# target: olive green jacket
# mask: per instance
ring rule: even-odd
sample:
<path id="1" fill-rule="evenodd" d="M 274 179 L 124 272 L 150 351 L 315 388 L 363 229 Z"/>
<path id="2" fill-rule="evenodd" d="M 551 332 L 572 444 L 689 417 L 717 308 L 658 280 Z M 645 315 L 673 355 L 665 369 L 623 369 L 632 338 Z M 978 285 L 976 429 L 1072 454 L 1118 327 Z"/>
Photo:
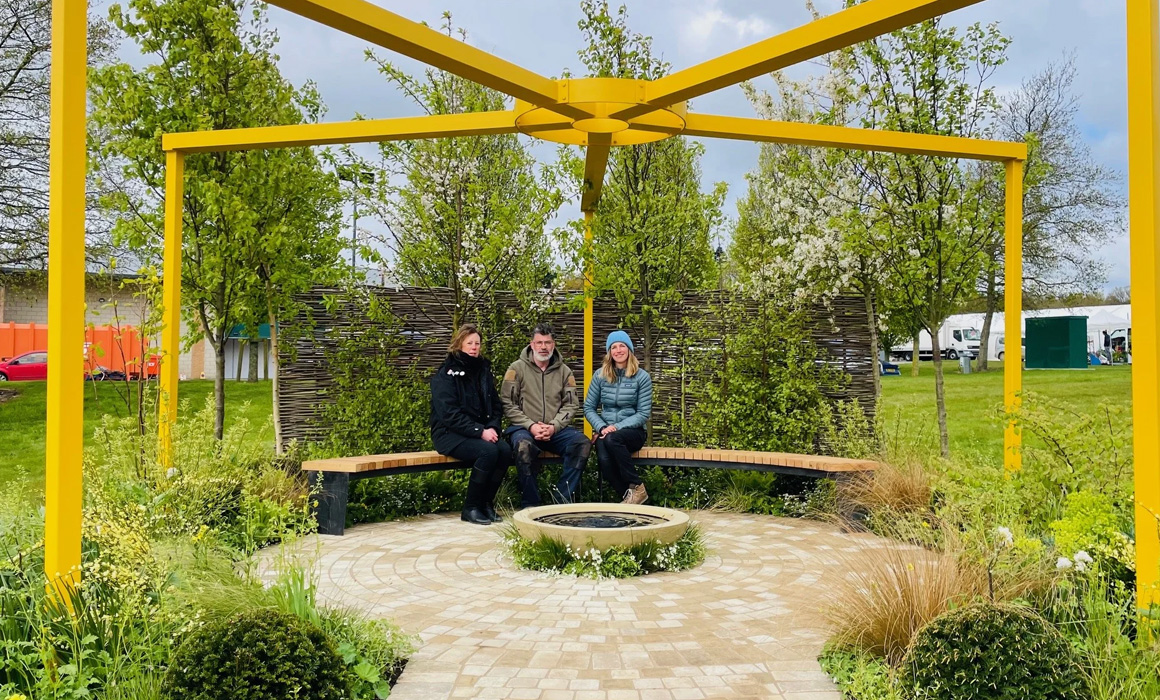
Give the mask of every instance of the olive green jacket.
<path id="1" fill-rule="evenodd" d="M 534 423 L 549 423 L 558 431 L 571 424 L 579 408 L 576 380 L 572 370 L 564 363 L 558 351 L 554 351 L 545 370 L 541 371 L 534 361 L 530 344 L 521 353 L 520 358 L 511 364 L 505 373 L 500 393 L 505 415 L 511 425 L 530 429 Z"/>

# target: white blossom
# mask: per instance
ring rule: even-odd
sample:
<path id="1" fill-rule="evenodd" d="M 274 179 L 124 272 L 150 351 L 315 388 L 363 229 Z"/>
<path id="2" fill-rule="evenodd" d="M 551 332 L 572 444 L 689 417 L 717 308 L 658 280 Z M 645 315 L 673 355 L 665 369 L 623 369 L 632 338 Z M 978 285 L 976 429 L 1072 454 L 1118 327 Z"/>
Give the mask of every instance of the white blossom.
<path id="1" fill-rule="evenodd" d="M 996 532 L 999 538 L 1000 545 L 1004 547 L 1009 547 L 1013 544 L 1014 540 L 1012 532 L 1009 528 L 1001 526 L 997 528 Z"/>
<path id="2" fill-rule="evenodd" d="M 1060 556 L 1056 563 L 1056 568 L 1059 570 L 1067 570 L 1072 568 L 1074 566 L 1070 558 Z"/>

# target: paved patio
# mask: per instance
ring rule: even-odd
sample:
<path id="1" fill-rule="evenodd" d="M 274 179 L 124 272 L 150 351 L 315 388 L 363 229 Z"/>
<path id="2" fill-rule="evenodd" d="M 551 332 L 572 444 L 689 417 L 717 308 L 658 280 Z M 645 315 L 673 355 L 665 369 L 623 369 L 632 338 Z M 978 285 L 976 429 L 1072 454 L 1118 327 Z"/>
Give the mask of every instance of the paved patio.
<path id="1" fill-rule="evenodd" d="M 679 700 L 705 698 L 780 698 L 784 700 L 840 700 L 841 696 L 815 661 L 826 638 L 820 611 L 826 596 L 823 575 L 842 575 L 845 565 L 840 554 L 871 545 L 872 540 L 842 534 L 834 526 L 808 521 L 760 516 L 696 512 L 711 551 L 704 565 L 688 572 L 657 574 L 635 579 L 599 581 L 547 576 L 515 569 L 498 548 L 500 527 L 481 527 L 461 522 L 456 515 L 427 516 L 413 521 L 358 526 L 342 537 L 318 537 L 321 571 L 319 593 L 324 599 L 391 619 L 422 640 L 391 695 L 394 700 L 429 700 L 451 698 L 510 698 L 514 700 Z"/>

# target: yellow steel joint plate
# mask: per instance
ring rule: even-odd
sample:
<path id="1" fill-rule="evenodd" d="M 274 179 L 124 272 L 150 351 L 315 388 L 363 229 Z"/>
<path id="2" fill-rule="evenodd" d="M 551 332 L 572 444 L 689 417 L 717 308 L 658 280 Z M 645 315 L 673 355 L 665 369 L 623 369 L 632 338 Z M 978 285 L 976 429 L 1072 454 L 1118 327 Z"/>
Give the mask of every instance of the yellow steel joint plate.
<path id="1" fill-rule="evenodd" d="M 627 146 L 657 141 L 681 133 L 685 128 L 687 105 L 683 102 L 661 108 L 644 104 L 645 86 L 648 81 L 616 78 L 561 79 L 559 93 L 563 103 L 591 115 L 585 118 L 570 120 L 556 112 L 521 100 L 516 101 L 516 127 L 524 134 L 553 142 L 585 146 L 591 144 L 591 135 L 611 136 L 611 146 Z M 610 116 L 632 106 L 647 107 L 646 113 L 628 120 L 618 119 Z"/>

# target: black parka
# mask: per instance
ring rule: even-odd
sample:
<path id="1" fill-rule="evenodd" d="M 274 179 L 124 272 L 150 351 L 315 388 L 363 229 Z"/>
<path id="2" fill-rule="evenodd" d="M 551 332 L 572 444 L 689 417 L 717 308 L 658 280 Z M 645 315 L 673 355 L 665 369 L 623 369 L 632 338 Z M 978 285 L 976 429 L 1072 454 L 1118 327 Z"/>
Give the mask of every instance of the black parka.
<path id="1" fill-rule="evenodd" d="M 431 379 L 431 413 L 430 424 L 433 443 L 436 451 L 444 455 L 468 439 L 480 439 L 485 429 L 492 428 L 499 432 L 502 409 L 490 363 L 484 358 L 475 358 L 462 353 L 450 353 Z"/>

